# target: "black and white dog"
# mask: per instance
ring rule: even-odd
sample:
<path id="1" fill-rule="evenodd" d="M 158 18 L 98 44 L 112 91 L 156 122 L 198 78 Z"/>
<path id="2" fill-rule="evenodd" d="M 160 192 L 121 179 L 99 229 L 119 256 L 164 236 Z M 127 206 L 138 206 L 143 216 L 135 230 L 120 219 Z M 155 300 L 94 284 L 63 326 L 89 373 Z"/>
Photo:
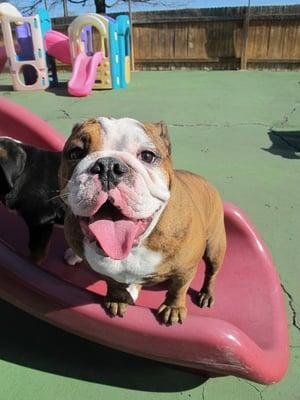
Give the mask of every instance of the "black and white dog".
<path id="1" fill-rule="evenodd" d="M 29 232 L 29 245 L 30 256 L 33 261 L 39 264 L 45 259 L 54 225 L 63 225 L 65 212 L 65 205 L 59 196 L 58 183 L 58 171 L 61 159 L 61 153 L 59 152 L 42 150 L 11 138 L 2 136 L 0 139 L 0 201 L 8 208 L 17 212 L 26 222 Z M 65 259 L 71 266 L 81 261 L 69 248 L 65 254 Z"/>

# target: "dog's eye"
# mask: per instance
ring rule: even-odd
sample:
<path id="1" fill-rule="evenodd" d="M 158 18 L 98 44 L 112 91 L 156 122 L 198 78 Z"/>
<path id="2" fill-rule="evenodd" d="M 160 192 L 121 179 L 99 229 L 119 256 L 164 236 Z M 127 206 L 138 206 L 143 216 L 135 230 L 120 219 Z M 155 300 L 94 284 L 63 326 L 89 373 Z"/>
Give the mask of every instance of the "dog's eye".
<path id="1" fill-rule="evenodd" d="M 154 162 L 158 157 L 157 156 L 154 152 L 147 150 L 140 152 L 139 158 L 144 162 L 150 164 Z"/>
<path id="2" fill-rule="evenodd" d="M 73 147 L 75 148 L 70 149 L 68 153 L 68 158 L 71 160 L 77 160 L 82 159 L 85 155 L 85 150 L 83 148 L 77 147 Z"/>

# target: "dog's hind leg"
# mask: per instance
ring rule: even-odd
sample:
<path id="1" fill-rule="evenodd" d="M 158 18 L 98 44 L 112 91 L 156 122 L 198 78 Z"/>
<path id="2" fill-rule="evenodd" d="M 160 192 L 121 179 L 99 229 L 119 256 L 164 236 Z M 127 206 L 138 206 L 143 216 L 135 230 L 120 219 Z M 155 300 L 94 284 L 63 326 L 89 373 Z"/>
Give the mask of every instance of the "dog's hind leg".
<path id="1" fill-rule="evenodd" d="M 222 223 L 207 242 L 205 253 L 203 257 L 205 264 L 205 275 L 203 284 L 201 289 L 198 294 L 197 299 L 197 304 L 201 307 L 211 307 L 214 302 L 214 285 L 215 279 L 220 268 L 223 262 L 226 249 L 226 235 L 225 231 L 224 224 Z"/>

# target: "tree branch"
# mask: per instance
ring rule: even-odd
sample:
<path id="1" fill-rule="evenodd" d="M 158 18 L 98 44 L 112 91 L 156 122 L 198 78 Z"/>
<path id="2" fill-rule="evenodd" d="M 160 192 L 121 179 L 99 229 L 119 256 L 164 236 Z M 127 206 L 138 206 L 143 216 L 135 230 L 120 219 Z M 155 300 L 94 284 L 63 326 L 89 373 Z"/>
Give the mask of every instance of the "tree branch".
<path id="1" fill-rule="evenodd" d="M 108 8 L 114 7 L 116 5 L 121 1 L 119 0 L 114 1 L 111 5 L 110 3 L 109 6 L 105 1 L 105 7 Z"/>
<path id="2" fill-rule="evenodd" d="M 20 9 L 21 13 L 24 13 L 26 16 L 27 14 L 29 15 L 33 13 L 37 7 L 38 5 L 42 3 L 42 0 L 37 0 L 30 5 L 21 6 Z"/>
<path id="3" fill-rule="evenodd" d="M 76 0 L 78 1 L 74 0 L 69 0 L 67 1 L 73 4 L 82 4 L 84 7 L 86 4 L 87 0 Z"/>
<path id="4" fill-rule="evenodd" d="M 26 2 L 28 5 L 19 6 L 20 11 L 26 15 L 33 15 L 39 5 L 43 4 L 43 0 L 33 0 Z M 128 3 L 128 0 L 115 0 L 110 2 L 103 0 L 94 0 L 96 9 L 97 10 L 98 6 L 100 11 L 100 8 L 102 13 L 105 8 L 111 8 L 115 6 L 120 3 Z M 164 4 L 164 0 L 131 0 L 133 3 Z M 73 4 L 81 4 L 82 6 L 86 6 L 87 0 L 69 0 L 67 1 Z M 61 0 L 50 0 L 49 8 L 57 6 L 62 4 Z"/>

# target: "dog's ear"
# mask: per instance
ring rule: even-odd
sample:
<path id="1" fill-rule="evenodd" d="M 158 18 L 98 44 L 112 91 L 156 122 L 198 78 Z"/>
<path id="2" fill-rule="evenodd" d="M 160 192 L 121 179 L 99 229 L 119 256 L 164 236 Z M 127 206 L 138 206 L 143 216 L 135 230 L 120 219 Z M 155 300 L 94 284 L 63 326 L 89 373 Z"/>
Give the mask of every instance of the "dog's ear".
<path id="1" fill-rule="evenodd" d="M 80 122 L 75 124 L 74 125 L 72 129 L 70 137 L 73 133 L 74 134 L 80 130 L 82 128 L 83 124 L 84 123 Z"/>
<path id="2" fill-rule="evenodd" d="M 0 191 L 3 195 L 6 192 L 10 191 L 13 187 L 17 179 L 22 173 L 24 169 L 27 157 L 25 152 L 20 146 L 16 146 L 12 149 L 7 148 L 4 146 L 0 145 Z"/>
<path id="3" fill-rule="evenodd" d="M 155 124 L 157 126 L 160 131 L 160 136 L 164 142 L 166 146 L 168 153 L 168 155 L 171 155 L 171 144 L 170 137 L 169 137 L 167 124 L 163 121 L 161 121 Z"/>

